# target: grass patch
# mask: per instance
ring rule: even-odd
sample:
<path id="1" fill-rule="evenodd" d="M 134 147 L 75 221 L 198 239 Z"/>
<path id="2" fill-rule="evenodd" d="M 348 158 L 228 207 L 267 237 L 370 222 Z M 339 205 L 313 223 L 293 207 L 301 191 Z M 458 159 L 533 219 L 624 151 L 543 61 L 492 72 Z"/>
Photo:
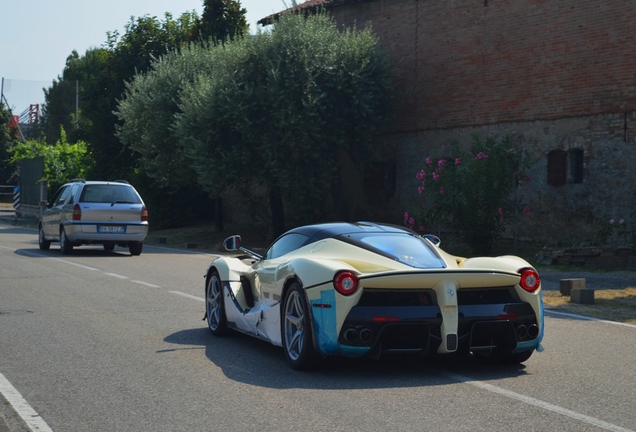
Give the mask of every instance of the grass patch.
<path id="1" fill-rule="evenodd" d="M 571 313 L 589 316 L 596 318 L 627 323 L 636 324 L 636 288 L 632 288 L 605 290 L 594 290 L 594 305 L 587 305 L 572 303 L 569 296 L 564 296 L 556 291 L 543 291 L 543 297 L 544 303 L 548 306 L 563 309 Z"/>

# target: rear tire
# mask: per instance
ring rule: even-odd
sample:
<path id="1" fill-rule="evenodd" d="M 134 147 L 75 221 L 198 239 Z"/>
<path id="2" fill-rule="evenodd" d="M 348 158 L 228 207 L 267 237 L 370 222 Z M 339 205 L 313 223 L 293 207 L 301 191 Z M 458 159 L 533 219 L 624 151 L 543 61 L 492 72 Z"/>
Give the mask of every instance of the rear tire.
<path id="1" fill-rule="evenodd" d="M 134 242 L 129 244 L 129 250 L 131 255 L 134 256 L 138 256 L 142 253 L 143 247 L 143 242 Z"/>
<path id="2" fill-rule="evenodd" d="M 39 248 L 42 250 L 49 250 L 51 243 L 50 241 L 46 240 L 43 230 L 42 226 L 40 224 L 38 231 L 38 240 Z"/>
<path id="3" fill-rule="evenodd" d="M 64 228 L 61 228 L 60 237 L 60 249 L 62 253 L 62 254 L 67 255 L 71 254 L 73 249 L 73 245 L 69 240 L 65 232 Z"/>
<path id="4" fill-rule="evenodd" d="M 310 319 L 309 310 L 304 292 L 298 282 L 293 282 L 286 294 L 283 304 L 281 322 L 282 343 L 286 358 L 293 369 L 300 370 L 306 370 L 315 368 L 318 364 L 320 359 L 314 348 L 312 329 Z"/>

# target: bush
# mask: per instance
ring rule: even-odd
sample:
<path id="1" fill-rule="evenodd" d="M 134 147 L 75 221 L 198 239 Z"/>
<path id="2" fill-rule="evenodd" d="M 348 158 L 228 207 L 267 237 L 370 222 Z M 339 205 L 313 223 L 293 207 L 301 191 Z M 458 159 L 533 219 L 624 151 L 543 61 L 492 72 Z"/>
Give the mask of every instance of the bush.
<path id="1" fill-rule="evenodd" d="M 468 151 L 463 151 L 457 141 L 453 141 L 450 154 L 437 157 L 426 157 L 424 168 L 415 175 L 418 182 L 418 192 L 423 198 L 416 208 L 406 212 L 404 216 L 405 225 L 418 231 L 429 230 L 434 223 L 454 231 L 475 252 L 481 255 L 490 255 L 495 240 L 500 237 L 507 228 L 511 227 L 516 236 L 516 225 L 520 214 L 527 213 L 530 209 L 524 202 L 520 187 L 530 179 L 525 173 L 531 164 L 524 150 L 513 144 L 512 139 L 507 136 L 500 139 L 496 137 L 483 138 L 478 135 L 473 135 L 471 145 Z"/>

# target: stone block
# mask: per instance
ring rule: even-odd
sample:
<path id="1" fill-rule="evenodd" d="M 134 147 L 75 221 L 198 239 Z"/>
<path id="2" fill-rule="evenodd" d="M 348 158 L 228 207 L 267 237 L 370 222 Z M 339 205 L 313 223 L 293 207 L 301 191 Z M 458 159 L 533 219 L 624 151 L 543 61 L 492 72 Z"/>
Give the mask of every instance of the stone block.
<path id="1" fill-rule="evenodd" d="M 570 293 L 570 300 L 572 303 L 585 304 L 594 304 L 594 290 L 588 289 L 582 288 L 584 289 L 572 289 Z"/>
<path id="2" fill-rule="evenodd" d="M 560 279 L 560 291 L 561 295 L 566 296 L 570 295 L 571 290 L 576 289 L 585 289 L 586 285 L 585 284 L 585 278 L 574 278 L 570 279 Z"/>

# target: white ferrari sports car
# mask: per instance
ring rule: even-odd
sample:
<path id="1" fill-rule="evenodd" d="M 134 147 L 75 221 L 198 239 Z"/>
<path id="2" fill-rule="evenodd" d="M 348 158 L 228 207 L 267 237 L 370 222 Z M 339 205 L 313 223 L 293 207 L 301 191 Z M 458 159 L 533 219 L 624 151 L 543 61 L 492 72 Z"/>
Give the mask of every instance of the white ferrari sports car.
<path id="1" fill-rule="evenodd" d="M 384 224 L 361 222 L 320 224 L 294 228 L 276 239 L 263 256 L 241 246 L 240 235 L 231 236 L 224 241 L 225 249 L 235 253 L 216 258 L 208 267 L 205 278 L 206 318 L 212 335 L 221 336 L 232 330 L 242 332 L 282 347 L 292 369 L 307 369 L 317 366 L 322 358 L 336 355 L 349 357 L 378 356 L 384 353 L 418 353 L 422 355 L 470 354 L 492 362 L 518 363 L 527 360 L 535 350 L 540 350 L 544 327 L 540 276 L 527 261 L 515 256 L 465 258 L 452 255 L 440 249 L 438 237 L 420 235 L 406 228 Z"/>

